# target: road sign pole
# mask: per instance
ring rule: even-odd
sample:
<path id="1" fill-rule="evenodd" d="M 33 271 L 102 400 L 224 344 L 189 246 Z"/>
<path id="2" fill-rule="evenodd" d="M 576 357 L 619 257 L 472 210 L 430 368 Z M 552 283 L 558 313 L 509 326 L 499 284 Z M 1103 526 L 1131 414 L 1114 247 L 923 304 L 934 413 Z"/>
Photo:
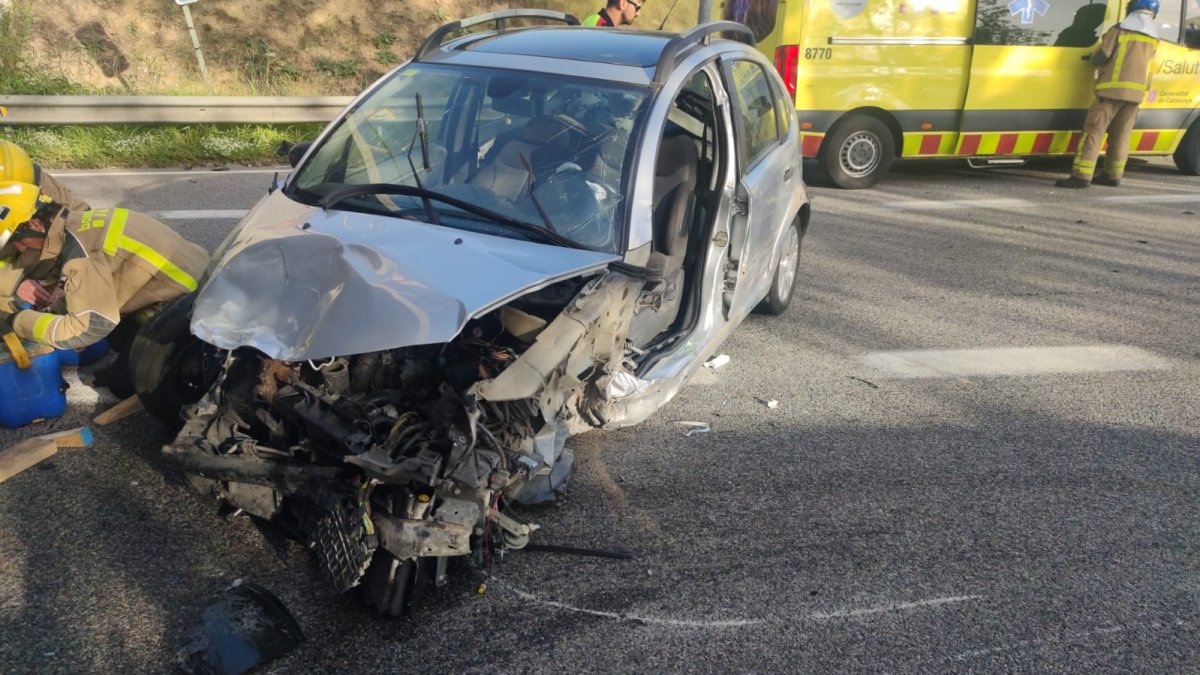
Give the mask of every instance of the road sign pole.
<path id="1" fill-rule="evenodd" d="M 207 71 L 203 54 L 194 25 L 189 5 L 187 4 L 180 4 L 183 11 L 200 70 L 204 83 L 207 88 L 209 93 L 213 93 L 211 82 Z"/>
<path id="2" fill-rule="evenodd" d="M 698 23 L 704 23 L 712 20 L 712 0 L 699 0 Z"/>

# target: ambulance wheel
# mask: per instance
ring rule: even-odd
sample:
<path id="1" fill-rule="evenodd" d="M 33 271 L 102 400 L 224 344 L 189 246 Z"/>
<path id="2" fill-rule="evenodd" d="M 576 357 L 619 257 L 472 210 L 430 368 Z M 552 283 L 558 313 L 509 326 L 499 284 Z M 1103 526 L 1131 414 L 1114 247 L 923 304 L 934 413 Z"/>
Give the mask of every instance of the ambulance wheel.
<path id="1" fill-rule="evenodd" d="M 1177 148 L 1173 156 L 1175 164 L 1180 172 L 1186 175 L 1200 175 L 1200 121 L 1191 126 Z"/>
<path id="2" fill-rule="evenodd" d="M 136 393 L 146 410 L 172 430 L 178 430 L 182 425 L 181 408 L 198 401 L 210 384 L 214 369 L 206 366 L 213 357 L 213 349 L 190 334 L 190 322 L 195 293 L 189 293 L 168 302 L 139 331 L 130 348 L 131 376 Z"/>
<path id="3" fill-rule="evenodd" d="M 889 169 L 895 158 L 895 142 L 889 128 L 881 121 L 868 115 L 855 115 L 838 124 L 823 142 L 819 155 L 819 162 L 824 173 L 835 186 L 845 189 L 863 189 L 875 185 Z"/>

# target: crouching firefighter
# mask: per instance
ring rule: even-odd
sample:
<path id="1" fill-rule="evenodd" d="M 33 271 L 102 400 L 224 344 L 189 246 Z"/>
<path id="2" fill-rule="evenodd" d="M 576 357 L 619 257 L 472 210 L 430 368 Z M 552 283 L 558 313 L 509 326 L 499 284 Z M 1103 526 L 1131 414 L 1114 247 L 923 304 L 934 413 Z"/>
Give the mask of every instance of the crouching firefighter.
<path id="1" fill-rule="evenodd" d="M 107 371 L 97 375 L 97 381 L 124 397 L 133 393 L 129 380 L 128 349 L 141 324 L 164 302 L 194 290 L 210 258 L 205 250 L 147 215 L 119 208 L 73 212 L 41 193 L 36 185 L 12 181 L 0 182 L 0 258 L 10 251 L 20 254 L 21 267 L 0 269 L 0 334 L 15 332 L 19 338 L 64 349 L 79 349 L 104 339 L 121 355 Z M 37 253 L 34 263 L 24 253 L 31 251 Z"/>

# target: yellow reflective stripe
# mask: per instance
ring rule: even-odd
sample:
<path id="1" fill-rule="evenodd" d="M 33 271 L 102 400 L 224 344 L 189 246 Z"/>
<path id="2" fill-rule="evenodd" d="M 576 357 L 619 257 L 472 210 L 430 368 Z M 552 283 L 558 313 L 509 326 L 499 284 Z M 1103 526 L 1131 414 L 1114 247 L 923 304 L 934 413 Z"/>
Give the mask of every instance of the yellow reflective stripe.
<path id="1" fill-rule="evenodd" d="M 35 341 L 46 344 L 50 341 L 47 336 L 50 325 L 58 316 L 51 314 L 44 314 L 39 317 L 35 323 L 33 330 Z"/>
<path id="2" fill-rule="evenodd" d="M 123 235 L 123 231 L 126 223 L 128 212 L 126 209 L 114 209 L 105 235 L 103 247 L 104 252 L 110 256 L 115 254 Z"/>
<path id="3" fill-rule="evenodd" d="M 127 236 L 122 236 L 119 242 L 120 248 L 146 261 L 175 282 L 183 286 L 189 291 L 195 291 L 198 283 L 188 274 L 176 266 L 161 254 L 149 247 Z"/>
<path id="4" fill-rule="evenodd" d="M 1122 36 L 1120 40 L 1128 40 L 1148 43 L 1157 47 L 1158 40 L 1144 35 L 1135 33 L 1130 35 Z"/>
<path id="5" fill-rule="evenodd" d="M 1145 83 L 1118 81 L 1109 81 L 1111 82 L 1099 83 L 1096 86 L 1096 90 L 1118 88 L 1130 88 L 1145 92 L 1147 88 Z"/>

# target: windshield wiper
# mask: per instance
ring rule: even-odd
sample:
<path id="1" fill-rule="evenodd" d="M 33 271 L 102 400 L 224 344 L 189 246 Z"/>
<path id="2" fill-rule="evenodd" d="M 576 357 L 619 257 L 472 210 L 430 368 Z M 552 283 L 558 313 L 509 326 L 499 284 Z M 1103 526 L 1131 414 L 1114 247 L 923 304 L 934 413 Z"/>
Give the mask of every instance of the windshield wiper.
<path id="1" fill-rule="evenodd" d="M 424 189 L 419 173 L 412 159 L 412 153 L 415 141 L 420 140 L 424 170 L 429 170 L 430 166 L 426 126 L 423 112 L 422 95 L 418 92 L 415 96 L 417 115 L 417 122 L 415 131 L 407 150 L 406 157 L 418 188 Z M 424 195 L 421 200 L 427 217 L 432 224 L 440 225 L 440 221 L 428 195 Z"/>
<path id="2" fill-rule="evenodd" d="M 457 198 L 442 194 L 425 188 L 408 185 L 387 183 L 371 183 L 358 185 L 349 185 L 329 193 L 319 199 L 318 206 L 326 210 L 330 209 L 345 200 L 353 197 L 369 195 L 392 195 L 409 196 L 440 201 L 472 214 L 484 217 L 494 222 L 507 225 L 537 235 L 546 241 L 560 246 L 585 250 L 591 250 L 586 247 L 543 226 L 520 220 Z"/>
<path id="3" fill-rule="evenodd" d="M 531 200 L 542 219 L 548 229 L 557 232 L 549 216 L 542 206 L 534 193 L 534 174 L 532 166 L 530 162 L 523 152 L 517 154 L 527 171 L 527 177 L 525 183 L 526 190 Z"/>

